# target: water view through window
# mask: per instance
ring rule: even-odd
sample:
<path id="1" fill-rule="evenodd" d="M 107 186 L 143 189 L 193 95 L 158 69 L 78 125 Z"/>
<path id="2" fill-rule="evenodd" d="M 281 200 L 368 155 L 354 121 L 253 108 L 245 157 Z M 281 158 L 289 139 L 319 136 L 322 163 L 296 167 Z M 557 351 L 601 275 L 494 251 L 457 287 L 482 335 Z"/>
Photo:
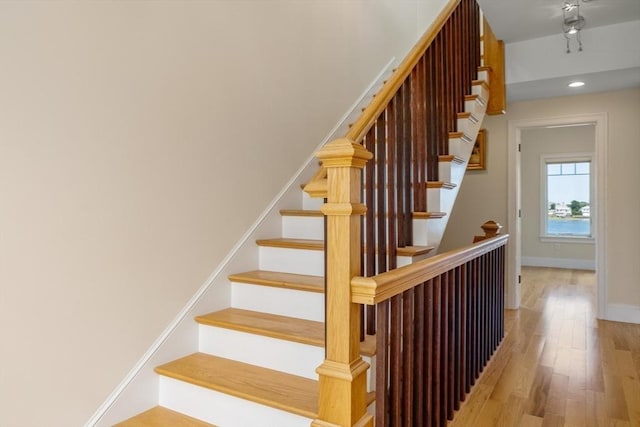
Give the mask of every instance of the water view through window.
<path id="1" fill-rule="evenodd" d="M 591 237 L 590 173 L 591 161 L 555 161 L 547 161 L 546 165 L 547 183 L 547 213 L 545 229 L 545 234 L 549 236 L 568 237 Z"/>

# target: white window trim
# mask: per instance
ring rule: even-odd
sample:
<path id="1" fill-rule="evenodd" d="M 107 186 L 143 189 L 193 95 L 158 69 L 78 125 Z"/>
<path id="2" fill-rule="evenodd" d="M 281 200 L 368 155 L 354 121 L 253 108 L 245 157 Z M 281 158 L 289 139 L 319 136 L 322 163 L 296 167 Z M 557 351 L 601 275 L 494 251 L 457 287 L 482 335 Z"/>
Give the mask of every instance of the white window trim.
<path id="1" fill-rule="evenodd" d="M 548 216 L 547 177 L 547 164 L 549 161 L 566 163 L 577 162 L 590 162 L 589 178 L 590 206 L 595 201 L 594 184 L 595 156 L 593 152 L 581 152 L 579 153 L 556 153 L 542 154 L 540 157 L 540 188 L 541 192 L 540 197 L 540 215 L 539 234 L 541 242 L 550 243 L 568 243 L 595 244 L 595 217 L 594 219 L 595 210 L 591 208 L 590 219 L 590 236 L 567 236 L 551 235 L 546 233 L 546 220 Z"/>

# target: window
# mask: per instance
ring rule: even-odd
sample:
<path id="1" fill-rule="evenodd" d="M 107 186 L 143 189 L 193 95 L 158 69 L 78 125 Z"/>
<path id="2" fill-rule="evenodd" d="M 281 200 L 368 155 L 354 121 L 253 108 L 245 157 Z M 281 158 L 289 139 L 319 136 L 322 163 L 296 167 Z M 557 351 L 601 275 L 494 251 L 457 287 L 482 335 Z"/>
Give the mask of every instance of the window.
<path id="1" fill-rule="evenodd" d="M 553 240 L 584 239 L 593 239 L 593 225 L 592 220 L 593 214 L 592 199 L 592 154 L 564 154 L 560 155 L 542 155 L 542 176 L 543 210 L 541 225 L 541 237 Z"/>

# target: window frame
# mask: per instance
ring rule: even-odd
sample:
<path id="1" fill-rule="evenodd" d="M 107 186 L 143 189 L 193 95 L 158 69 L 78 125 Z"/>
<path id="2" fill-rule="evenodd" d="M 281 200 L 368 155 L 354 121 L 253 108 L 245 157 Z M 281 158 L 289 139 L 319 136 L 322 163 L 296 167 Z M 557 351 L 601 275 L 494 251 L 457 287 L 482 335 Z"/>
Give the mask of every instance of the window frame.
<path id="1" fill-rule="evenodd" d="M 595 210 L 593 206 L 595 199 L 594 183 L 595 155 L 593 152 L 582 152 L 578 153 L 549 153 L 540 155 L 540 186 L 541 190 L 540 199 L 540 225 L 539 233 L 541 242 L 562 243 L 579 243 L 594 244 L 596 239 L 595 232 Z M 550 234 L 547 233 L 548 205 L 549 207 L 547 183 L 548 185 L 547 166 L 550 163 L 582 163 L 589 162 L 589 176 L 590 236 L 581 236 L 575 235 L 569 236 Z"/>

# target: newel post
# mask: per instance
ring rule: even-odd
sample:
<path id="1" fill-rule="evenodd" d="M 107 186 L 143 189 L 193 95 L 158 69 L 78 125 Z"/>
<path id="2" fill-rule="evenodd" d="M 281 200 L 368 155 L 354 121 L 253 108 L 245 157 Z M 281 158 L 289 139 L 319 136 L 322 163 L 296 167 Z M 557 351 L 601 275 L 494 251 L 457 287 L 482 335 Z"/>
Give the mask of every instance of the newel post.
<path id="1" fill-rule="evenodd" d="M 486 234 L 483 236 L 475 235 L 473 243 L 475 243 L 487 239 L 494 237 L 500 234 L 500 232 L 503 227 L 498 223 L 492 220 L 491 220 L 484 223 L 481 227 Z"/>
<path id="2" fill-rule="evenodd" d="M 366 373 L 369 366 L 360 356 L 359 334 L 360 328 L 359 306 L 351 302 L 351 278 L 361 274 L 360 264 L 361 240 L 360 218 L 367 209 L 361 202 L 362 168 L 373 155 L 362 146 L 348 139 L 338 139 L 324 146 L 317 154 L 327 171 L 327 203 L 321 208 L 327 219 L 326 254 L 326 354 L 324 363 L 315 371 L 319 374 L 319 417 L 312 422 L 312 426 L 319 427 L 339 426 L 344 427 L 373 426 L 373 419 L 366 411 Z"/>

